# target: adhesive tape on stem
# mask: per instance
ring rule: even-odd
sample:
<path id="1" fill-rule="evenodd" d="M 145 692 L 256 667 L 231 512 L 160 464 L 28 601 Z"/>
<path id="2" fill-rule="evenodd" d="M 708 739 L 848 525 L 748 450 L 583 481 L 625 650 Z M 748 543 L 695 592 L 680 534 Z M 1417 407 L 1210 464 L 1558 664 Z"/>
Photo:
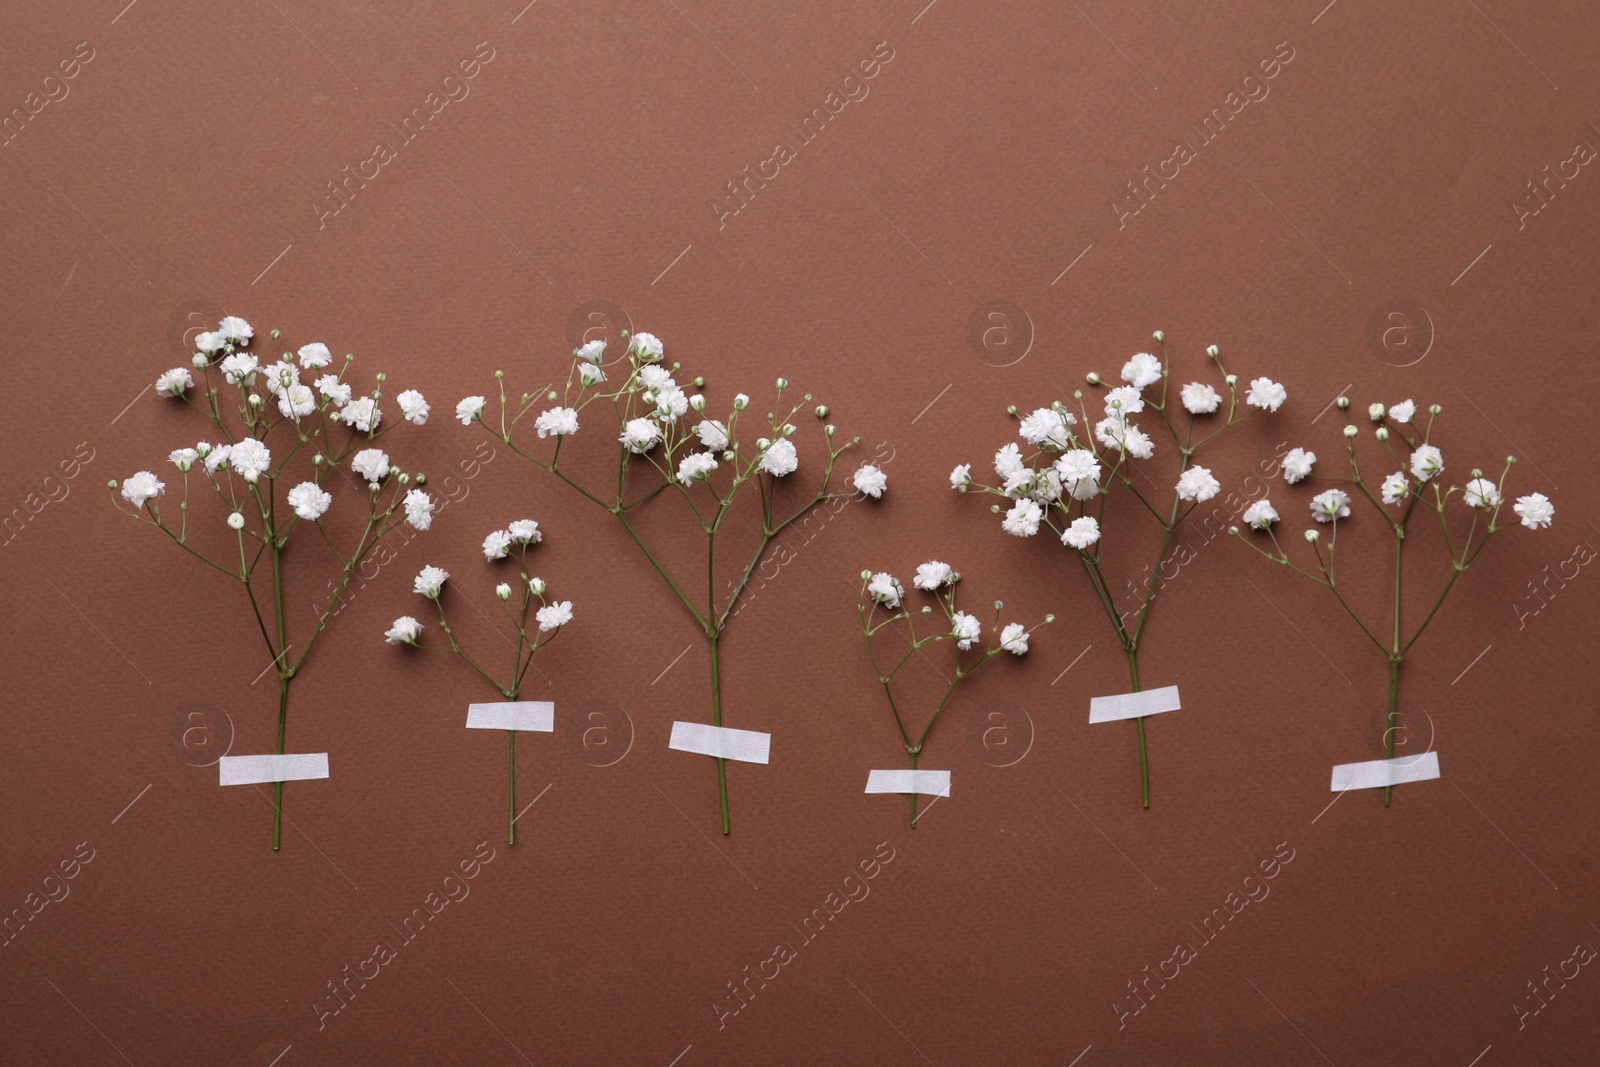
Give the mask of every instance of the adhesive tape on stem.
<path id="1" fill-rule="evenodd" d="M 745 762 L 764 764 L 769 763 L 770 733 L 719 727 L 706 724 L 674 721 L 669 742 L 670 749 Z"/>
<path id="2" fill-rule="evenodd" d="M 554 703 L 546 701 L 503 702 L 470 704 L 465 728 L 537 732 L 554 732 Z"/>
<path id="3" fill-rule="evenodd" d="M 1178 686 L 1167 687 L 1117 695 L 1091 698 L 1090 723 L 1110 722 L 1174 711 L 1181 709 Z"/>
<path id="4" fill-rule="evenodd" d="M 1420 756 L 1368 761 L 1338 765 L 1332 767 L 1331 792 L 1341 792 L 1352 789 L 1380 788 L 1395 785 L 1436 779 L 1440 777 L 1438 754 L 1430 751 Z"/>
<path id="5" fill-rule="evenodd" d="M 865 794 L 917 794 L 950 797 L 951 772 L 947 770 L 872 769 L 869 773 Z"/>
<path id="6" fill-rule="evenodd" d="M 220 785 L 224 786 L 320 779 L 329 778 L 328 754 L 324 753 L 270 754 L 243 756 L 223 756 L 218 761 Z"/>

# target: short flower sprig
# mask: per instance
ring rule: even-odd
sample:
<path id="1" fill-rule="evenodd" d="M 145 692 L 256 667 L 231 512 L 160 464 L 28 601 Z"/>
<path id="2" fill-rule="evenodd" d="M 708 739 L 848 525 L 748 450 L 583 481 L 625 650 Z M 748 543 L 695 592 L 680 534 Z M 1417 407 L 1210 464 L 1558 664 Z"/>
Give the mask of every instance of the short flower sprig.
<path id="1" fill-rule="evenodd" d="M 1080 438 L 1074 429 L 1079 419 L 1060 400 L 1020 418 L 1020 435 L 1031 450 L 1025 454 L 1015 443 L 1004 445 L 995 455 L 996 485 L 973 480 L 970 464 L 959 465 L 950 475 L 951 487 L 961 492 L 978 491 L 1013 501 L 1002 520 L 1002 529 L 1015 536 L 1031 537 L 1047 526 L 1077 557 L 1126 654 L 1133 692 L 1141 688 L 1137 653 L 1159 582 L 1147 582 L 1131 624 L 1117 605 L 1113 584 L 1102 570 L 1100 545 L 1109 497 L 1119 489 L 1136 499 L 1164 534 L 1153 572 L 1159 573 L 1172 554 L 1175 532 L 1195 507 L 1220 493 L 1221 485 L 1208 468 L 1191 463 L 1200 449 L 1224 432 L 1261 412 L 1276 412 L 1286 399 L 1285 387 L 1263 376 L 1252 380 L 1241 399 L 1239 377 L 1226 371 L 1217 345 L 1206 348 L 1227 396 L 1227 408 L 1220 424 L 1208 430 L 1204 421 L 1221 410 L 1224 396 L 1212 385 L 1197 381 L 1182 386 L 1175 396 L 1188 416 L 1177 416 L 1169 397 L 1170 358 L 1162 331 L 1152 334 L 1163 354 L 1137 353 L 1121 369 L 1122 385 L 1111 387 L 1097 371 L 1085 375 L 1091 388 L 1106 387 L 1103 418 L 1091 420 L 1081 390 L 1074 393 L 1085 427 L 1094 426 Z M 1158 484 L 1135 462 L 1152 460 L 1158 446 L 1130 417 L 1148 411 L 1156 414 L 1179 459 L 1170 504 L 1157 497 Z M 1142 807 L 1149 807 L 1149 777 L 1143 716 L 1135 719 L 1138 741 Z M 1142 490 L 1136 476 L 1149 486 Z"/>
<path id="2" fill-rule="evenodd" d="M 1004 602 L 995 600 L 987 645 L 982 645 L 982 623 L 978 618 L 956 608 L 957 586 L 962 576 L 945 563 L 935 560 L 920 565 L 912 584 L 934 600 L 914 613 L 904 602 L 904 587 L 889 573 L 863 570 L 858 608 L 867 655 L 887 699 L 912 769 L 916 769 L 930 732 L 959 685 L 990 660 L 1005 652 L 1020 657 L 1028 653 L 1030 637 L 1041 626 L 1055 622 L 1053 613 L 1031 628 L 1014 621 L 1001 628 L 999 621 Z M 954 673 L 923 729 L 915 735 L 908 729 L 892 686 L 897 675 L 923 648 L 950 642 Z M 907 645 L 897 661 L 890 665 L 880 664 L 873 648 L 873 639 L 889 628 Z M 917 794 L 911 794 L 911 829 L 917 826 Z M 919 637 L 918 622 L 924 618 L 930 619 Z"/>
<path id="3" fill-rule="evenodd" d="M 161 513 L 166 484 L 152 471 L 140 471 L 121 482 L 109 482 L 113 507 L 159 530 L 184 551 L 242 584 L 280 685 L 277 752 L 283 753 L 290 686 L 339 608 L 356 569 L 402 522 L 426 531 L 436 506 L 423 487 L 426 477 L 401 470 L 374 442 L 404 420 L 421 427 L 428 420 L 429 406 L 419 391 L 405 390 L 396 399 L 402 418 L 381 429 L 384 373 L 370 393 L 356 398 L 345 378 L 354 357 L 348 354 L 338 375 L 323 374 L 308 386 L 300 374 L 324 371 L 333 361 L 326 344 L 310 343 L 264 367 L 248 348 L 255 332 L 244 319 L 228 315 L 215 330 L 198 334 L 192 364 L 200 383 L 187 367 L 175 367 L 157 377 L 157 395 L 187 403 L 210 420 L 221 440 L 173 450 L 168 457 L 184 481 L 176 524 Z M 312 526 L 339 566 L 335 593 L 308 634 L 293 642 L 283 600 L 285 555 L 290 539 L 303 522 Z M 216 560 L 190 543 L 191 488 L 208 495 L 190 476 L 202 477 L 222 506 L 238 547 L 238 562 Z M 323 521 L 335 499 L 327 487 L 335 470 L 365 498 L 366 517 L 356 542 L 341 549 Z M 309 452 L 310 476 L 279 494 L 279 483 L 289 484 L 288 470 L 303 449 Z M 282 782 L 275 790 L 273 848 L 281 846 Z M 255 583 L 270 559 L 271 599 Z"/>
<path id="4" fill-rule="evenodd" d="M 514 559 L 519 575 L 516 585 L 501 580 L 493 589 L 517 635 L 511 668 L 504 683 L 471 656 L 460 644 L 446 617 L 443 590 L 450 573 L 432 565 L 424 566 L 415 579 L 412 591 L 434 602 L 448 645 L 427 645 L 417 642 L 425 626 L 409 615 L 397 617 L 385 635 L 387 643 L 408 645 L 422 650 L 452 653 L 469 665 L 507 701 L 518 701 L 525 676 L 540 648 L 548 644 L 573 617 L 572 602 L 546 599 L 547 584 L 540 576 L 529 577 L 526 561 L 527 551 L 543 540 L 537 521 L 527 519 L 512 521 L 507 528 L 491 532 L 483 542 L 484 557 L 492 564 L 501 560 Z M 508 844 L 515 845 L 516 800 L 515 795 L 515 730 L 508 730 Z M 529 610 L 533 610 L 535 627 L 529 627 Z"/>
<path id="5" fill-rule="evenodd" d="M 854 493 L 830 490 L 838 459 L 860 439 L 841 440 L 824 404 L 813 408 L 826 453 L 819 488 L 791 513 L 778 508 L 777 482 L 794 474 L 800 464 L 794 420 L 813 397 L 784 405 L 789 382 L 776 379 L 777 404 L 761 418 L 749 413 L 750 397 L 738 393 L 724 419 L 707 418 L 703 377 L 681 386 L 675 378 L 680 364 L 665 365 L 662 342 L 652 334 L 624 332 L 627 361 L 615 382 L 604 370 L 606 342 L 595 340 L 574 351 L 563 388 L 508 401 L 502 372 L 496 371 L 499 413 L 487 416 L 485 396 L 465 397 L 455 413 L 464 425 L 479 423 L 505 445 L 614 516 L 706 637 L 710 654 L 713 724 L 722 725 L 718 642 L 750 580 L 777 535 L 816 506 L 834 500 L 882 496 L 887 483 L 883 471 L 863 463 L 852 475 Z M 695 521 L 706 542 L 703 600 L 668 571 L 635 527 L 634 512 L 664 494 L 677 498 Z M 617 430 L 618 458 L 614 488 L 581 485 L 561 463 L 566 442 L 592 415 L 604 412 Z M 740 490 L 753 485 L 759 497 L 761 532 L 755 548 L 718 597 L 717 542 Z M 537 438 L 554 437 L 553 446 L 536 455 L 531 442 L 517 440 L 518 425 L 544 402 L 551 402 L 531 420 Z M 724 760 L 716 760 L 723 834 L 730 832 Z"/>
<path id="6" fill-rule="evenodd" d="M 1389 407 L 1375 401 L 1367 409 L 1375 440 L 1399 469 L 1376 483 L 1363 476 L 1356 443 L 1362 432 L 1351 415 L 1351 400 L 1341 395 L 1335 402 L 1343 417 L 1349 477 L 1316 475 L 1316 454 L 1298 446 L 1284 456 L 1281 465 L 1285 483 L 1314 482 L 1333 486 L 1314 495 L 1308 503 L 1316 525 L 1304 532 L 1315 565 L 1303 567 L 1292 560 L 1273 530 L 1281 518 L 1268 498 L 1253 503 L 1241 516 L 1252 532 L 1264 533 L 1273 545 L 1270 553 L 1232 526 L 1228 531 L 1264 557 L 1324 586 L 1389 662 L 1390 682 L 1386 753 L 1393 758 L 1400 670 L 1407 655 L 1437 615 L 1460 576 L 1468 570 L 1494 534 L 1512 523 L 1500 524 L 1505 481 L 1517 459 L 1508 455 L 1498 479 L 1490 480 L 1475 468 L 1464 486 L 1444 485 L 1444 454 L 1433 441 L 1434 425 L 1442 410 L 1436 403 L 1427 409 L 1427 426 L 1417 428 L 1417 405 L 1409 399 Z M 1347 486 L 1369 505 L 1394 537 L 1390 625 L 1368 624 L 1346 598 L 1337 578 L 1337 540 L 1341 520 L 1350 519 L 1352 499 Z M 1402 558 L 1409 525 L 1420 511 L 1439 520 L 1450 568 L 1434 603 L 1415 630 L 1406 633 L 1402 619 Z M 1550 526 L 1555 507 L 1541 492 L 1518 497 L 1511 509 L 1522 525 L 1532 530 Z M 1452 518 L 1451 498 L 1458 495 L 1467 512 Z M 1384 805 L 1389 807 L 1392 787 L 1384 787 Z M 1325 543 L 1319 525 L 1329 527 Z M 1387 642 L 1378 636 L 1378 630 L 1387 630 Z"/>

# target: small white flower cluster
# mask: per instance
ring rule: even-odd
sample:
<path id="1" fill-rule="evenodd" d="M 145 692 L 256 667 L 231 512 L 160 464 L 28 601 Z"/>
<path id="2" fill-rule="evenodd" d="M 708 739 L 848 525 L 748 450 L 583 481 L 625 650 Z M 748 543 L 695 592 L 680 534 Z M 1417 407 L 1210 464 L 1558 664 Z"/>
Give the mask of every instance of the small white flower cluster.
<path id="1" fill-rule="evenodd" d="M 919 565 L 912 583 L 915 588 L 934 595 L 945 609 L 951 629 L 945 637 L 955 640 L 957 648 L 962 651 L 969 651 L 982 637 L 982 623 L 973 615 L 954 609 L 954 587 L 962 577 L 947 564 L 936 560 Z M 862 575 L 866 600 L 891 612 L 901 609 L 905 590 L 900 581 L 889 573 L 864 571 Z M 1024 655 L 1029 649 L 1030 630 L 1022 624 L 1013 622 L 1000 629 L 997 647 L 1018 656 Z M 923 614 L 931 613 L 932 608 L 923 608 Z M 1002 607 L 997 601 L 996 611 Z"/>
<path id="2" fill-rule="evenodd" d="M 506 558 L 513 544 L 523 549 L 541 543 L 543 537 L 536 520 L 522 519 L 510 522 L 506 528 L 493 531 L 483 540 L 483 551 L 487 561 L 493 561 Z M 542 606 L 534 613 L 541 634 L 556 630 L 573 621 L 572 601 L 545 601 L 546 582 L 540 577 L 526 578 L 527 594 L 539 600 Z M 441 568 L 427 564 L 414 579 L 413 592 L 438 602 L 450 573 Z M 400 616 L 385 634 L 388 644 L 414 644 L 424 626 L 411 616 Z M 503 602 L 511 601 L 513 588 L 509 582 L 499 582 L 495 588 L 496 598 Z M 528 604 L 525 598 L 523 612 Z"/>

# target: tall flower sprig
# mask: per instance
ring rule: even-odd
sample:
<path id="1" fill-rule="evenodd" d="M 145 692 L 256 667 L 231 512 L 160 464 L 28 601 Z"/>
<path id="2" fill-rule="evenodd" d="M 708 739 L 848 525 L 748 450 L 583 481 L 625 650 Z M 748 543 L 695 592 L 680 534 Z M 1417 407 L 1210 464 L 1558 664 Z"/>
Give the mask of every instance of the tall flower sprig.
<path id="1" fill-rule="evenodd" d="M 982 641 L 982 623 L 978 618 L 956 608 L 956 587 L 962 576 L 945 563 L 935 560 L 919 565 L 912 586 L 930 595 L 934 602 L 914 613 L 904 602 L 904 588 L 898 580 L 886 572 L 862 571 L 858 609 L 868 658 L 885 693 L 913 772 L 934 725 L 960 684 L 990 660 L 1004 652 L 1020 657 L 1029 652 L 1029 639 L 1038 626 L 1030 628 L 1014 621 L 1001 628 L 999 622 L 1004 603 L 996 599 L 987 646 Z M 894 695 L 893 682 L 901 670 L 926 647 L 950 642 L 954 673 L 924 727 L 913 737 Z M 890 626 L 908 645 L 891 667 L 880 663 L 873 649 L 873 639 Z M 917 630 L 918 619 L 933 615 L 936 605 L 941 615 L 919 636 Z M 917 795 L 911 793 L 911 828 L 917 828 Z M 1045 616 L 1044 625 L 1055 622 L 1054 614 Z"/>
<path id="2" fill-rule="evenodd" d="M 113 507 L 167 535 L 180 549 L 241 584 L 279 683 L 277 753 L 284 751 L 290 689 L 339 606 L 355 570 L 383 538 L 405 521 L 422 531 L 431 525 L 434 503 L 422 486 L 426 478 L 402 471 L 376 443 L 402 422 L 425 425 L 430 408 L 420 391 L 406 390 L 395 397 L 402 417 L 381 428 L 384 374 L 378 373 L 373 391 L 357 396 L 347 377 L 354 357 L 347 354 L 337 374 L 327 372 L 333 358 L 325 343 L 309 343 L 267 365 L 247 350 L 255 332 L 244 319 L 228 315 L 215 330 L 198 334 L 191 368 L 178 366 L 160 375 L 155 384 L 158 395 L 188 404 L 212 423 L 221 440 L 177 449 L 167 457 L 184 481 L 176 524 L 159 506 L 167 487 L 153 471 L 140 471 L 122 481 L 119 504 L 116 481 L 110 481 Z M 284 610 L 285 567 L 311 562 L 312 557 L 288 552 L 290 538 L 307 524 L 339 565 L 335 593 L 309 633 L 291 634 L 302 614 Z M 190 487 L 221 502 L 238 550 L 238 561 L 216 559 L 190 543 Z M 361 533 L 342 549 L 325 519 L 335 500 L 329 487 L 366 498 L 354 507 Z M 278 782 L 274 795 L 273 850 L 280 848 L 283 783 Z M 294 483 L 287 471 L 302 451 L 309 453 L 309 477 Z M 270 571 L 270 596 L 264 573 Z M 336 469 L 343 482 L 331 481 Z"/>
<path id="3" fill-rule="evenodd" d="M 819 489 L 791 512 L 779 506 L 777 482 L 794 474 L 801 463 L 792 420 L 813 397 L 783 407 L 788 380 L 776 379 L 777 404 L 764 417 L 747 414 L 751 398 L 740 392 L 723 420 L 704 417 L 707 404 L 699 377 L 686 388 L 674 380 L 680 364 L 664 365 L 662 342 L 651 333 L 626 334 L 627 362 L 617 381 L 610 381 L 603 367 L 606 342 L 592 341 L 574 351 L 564 387 L 545 394 L 556 405 L 542 410 L 532 422 L 537 438 L 555 438 L 543 457 L 528 450 L 533 443 L 515 440 L 519 422 L 543 398 L 529 393 L 507 404 L 502 372 L 498 371 L 499 417 L 485 417 L 486 397 L 463 398 L 455 412 L 465 426 L 477 422 L 515 452 L 556 477 L 615 518 L 703 633 L 709 649 L 713 725 L 722 726 L 720 641 L 749 582 L 776 535 L 821 503 L 840 498 L 881 497 L 887 484 L 883 471 L 864 463 L 852 475 L 853 493 L 830 491 L 837 461 L 859 438 L 839 444 L 826 405 L 814 407 L 826 453 Z M 672 575 L 635 526 L 635 512 L 663 494 L 680 501 L 706 540 L 702 593 Z M 585 487 L 562 464 L 562 450 L 591 410 L 608 412 L 619 435 L 615 487 Z M 753 486 L 759 497 L 760 537 L 735 559 L 744 560 L 720 601 L 717 593 L 719 537 L 741 490 Z M 716 758 L 722 833 L 730 833 L 725 760 Z"/>
<path id="4" fill-rule="evenodd" d="M 973 478 L 970 463 L 955 467 L 950 476 L 953 489 L 986 493 L 1012 501 L 1008 509 L 996 504 L 990 510 L 1003 513 L 1002 530 L 1015 536 L 1031 537 L 1047 526 L 1078 559 L 1125 652 L 1133 691 L 1141 691 L 1139 656 L 1141 638 L 1160 582 L 1147 581 L 1131 623 L 1116 604 L 1115 586 L 1101 567 L 1101 545 L 1108 498 L 1120 491 L 1133 498 L 1163 533 L 1153 572 L 1159 573 L 1172 555 L 1175 531 L 1195 507 L 1217 495 L 1221 486 L 1209 469 L 1192 462 L 1202 446 L 1259 412 L 1276 412 L 1287 397 L 1283 386 L 1263 376 L 1250 381 L 1242 396 L 1238 376 L 1227 373 L 1215 344 L 1205 351 L 1221 378 L 1223 390 L 1199 381 L 1184 385 L 1169 399 L 1169 358 L 1162 331 L 1153 334 L 1163 357 L 1138 352 L 1121 368 L 1122 385 L 1106 389 L 1103 418 L 1092 420 L 1079 390 L 1074 396 L 1087 431 L 1079 438 L 1077 417 L 1059 400 L 1021 418 L 1019 431 L 1030 452 L 1010 442 L 993 457 L 997 483 L 991 486 Z M 1154 413 L 1178 458 L 1170 503 L 1146 469 L 1158 446 L 1131 418 L 1144 412 Z M 1136 717 L 1142 806 L 1148 809 L 1150 796 L 1144 720 Z M 1108 386 L 1097 372 L 1085 377 L 1091 387 Z M 1175 413 L 1173 399 L 1180 401 L 1186 415 Z"/>
<path id="5" fill-rule="evenodd" d="M 573 617 L 572 602 L 546 600 L 547 585 L 542 578 L 528 576 L 526 560 L 527 549 L 543 540 L 537 521 L 526 519 L 511 522 L 507 528 L 491 532 L 482 543 L 485 557 L 490 563 L 514 558 L 518 571 L 518 584 L 501 581 L 493 590 L 517 632 L 512 668 L 503 682 L 472 658 L 460 644 L 446 617 L 442 592 L 450 573 L 430 565 L 423 568 L 414 580 L 413 591 L 434 602 L 448 645 L 432 646 L 417 643 L 424 626 L 412 616 L 399 616 L 385 635 L 388 643 L 453 653 L 467 663 L 507 701 L 517 701 L 528 669 L 539 649 L 550 642 Z M 515 845 L 516 798 L 515 789 L 515 730 L 508 730 L 508 844 Z M 529 633 L 529 611 L 533 608 L 535 628 Z"/>
<path id="6" fill-rule="evenodd" d="M 1331 486 L 1309 499 L 1310 514 L 1317 524 L 1303 533 L 1314 560 L 1314 570 L 1292 562 L 1273 529 L 1280 517 L 1268 498 L 1255 502 L 1241 516 L 1252 531 L 1265 534 L 1272 544 L 1271 553 L 1247 538 L 1240 538 L 1259 554 L 1324 586 L 1388 661 L 1390 679 L 1385 754 L 1393 759 L 1398 693 L 1402 663 L 1440 610 L 1460 576 L 1468 570 L 1494 534 L 1512 523 L 1500 524 L 1505 480 L 1516 460 L 1508 455 L 1498 480 L 1491 481 L 1475 468 L 1464 486 L 1444 485 L 1444 454 L 1431 440 L 1440 405 L 1429 406 L 1426 427 L 1416 426 L 1417 407 L 1411 399 L 1389 407 L 1375 401 L 1368 409 L 1376 440 L 1399 470 L 1372 484 L 1363 476 L 1355 445 L 1361 431 L 1350 415 L 1351 401 L 1342 395 L 1335 402 L 1342 414 L 1350 477 L 1329 477 L 1313 473 L 1317 456 L 1303 448 L 1292 449 L 1281 462 L 1286 483 L 1309 481 Z M 1365 622 L 1343 594 L 1336 572 L 1336 542 L 1341 521 L 1350 519 L 1352 499 L 1347 487 L 1374 510 L 1393 536 L 1392 603 L 1388 624 Z M 1402 560 L 1409 524 L 1420 514 L 1439 521 L 1450 568 L 1436 599 L 1416 629 L 1407 633 L 1402 620 Z M 1533 530 L 1550 526 L 1555 507 L 1541 492 L 1519 497 L 1511 507 L 1521 525 Z M 1454 532 L 1449 498 L 1458 495 L 1465 512 L 1456 512 Z M 1384 787 L 1383 806 L 1390 806 L 1392 786 Z M 1459 528 L 1471 513 L 1464 537 Z M 1398 441 L 1409 454 L 1402 456 L 1395 447 Z M 1325 544 L 1320 525 L 1329 527 Z M 1240 537 L 1239 527 L 1233 526 L 1229 534 Z"/>

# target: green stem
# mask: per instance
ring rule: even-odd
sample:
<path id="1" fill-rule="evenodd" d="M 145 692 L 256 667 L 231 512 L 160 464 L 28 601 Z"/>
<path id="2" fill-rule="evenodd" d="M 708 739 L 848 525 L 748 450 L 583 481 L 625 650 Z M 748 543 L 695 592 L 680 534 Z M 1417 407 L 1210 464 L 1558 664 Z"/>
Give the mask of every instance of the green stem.
<path id="1" fill-rule="evenodd" d="M 1145 734 L 1143 722 L 1143 716 L 1135 717 L 1138 739 L 1141 776 L 1141 790 L 1142 808 L 1149 809 L 1149 781 Z M 1129 662 L 1132 687 L 1133 692 L 1140 691 L 1136 649 L 1129 649 L 1127 653 Z"/>
<path id="2" fill-rule="evenodd" d="M 718 649 L 719 633 L 713 632 L 709 636 L 713 710 L 713 725 L 720 727 L 722 723 Z M 726 781 L 725 759 L 716 757 L 722 826 L 722 834 L 727 835 L 731 833 Z"/>
<path id="3" fill-rule="evenodd" d="M 277 754 L 282 755 L 284 751 L 286 726 L 286 719 L 290 679 L 280 677 L 280 708 L 277 741 Z M 281 843 L 281 829 L 283 782 L 279 781 L 275 785 L 273 840 L 273 851 L 279 851 Z"/>
<path id="4" fill-rule="evenodd" d="M 1396 716 L 1398 684 L 1398 678 L 1400 663 L 1400 659 L 1390 659 L 1390 686 L 1387 737 L 1386 745 L 1388 758 L 1392 760 L 1394 753 L 1394 735 Z M 1390 806 L 1391 786 L 1386 785 L 1384 789 L 1384 807 Z"/>
<path id="5" fill-rule="evenodd" d="M 910 793 L 910 827 L 914 830 L 917 825 L 917 793 Z M 918 754 L 917 750 L 909 752 L 911 769 L 914 773 L 917 768 Z"/>
<path id="6" fill-rule="evenodd" d="M 508 774 L 509 782 L 508 833 L 508 845 L 514 845 L 516 841 L 514 824 L 516 816 L 515 809 L 515 730 L 508 730 L 509 752 Z"/>

